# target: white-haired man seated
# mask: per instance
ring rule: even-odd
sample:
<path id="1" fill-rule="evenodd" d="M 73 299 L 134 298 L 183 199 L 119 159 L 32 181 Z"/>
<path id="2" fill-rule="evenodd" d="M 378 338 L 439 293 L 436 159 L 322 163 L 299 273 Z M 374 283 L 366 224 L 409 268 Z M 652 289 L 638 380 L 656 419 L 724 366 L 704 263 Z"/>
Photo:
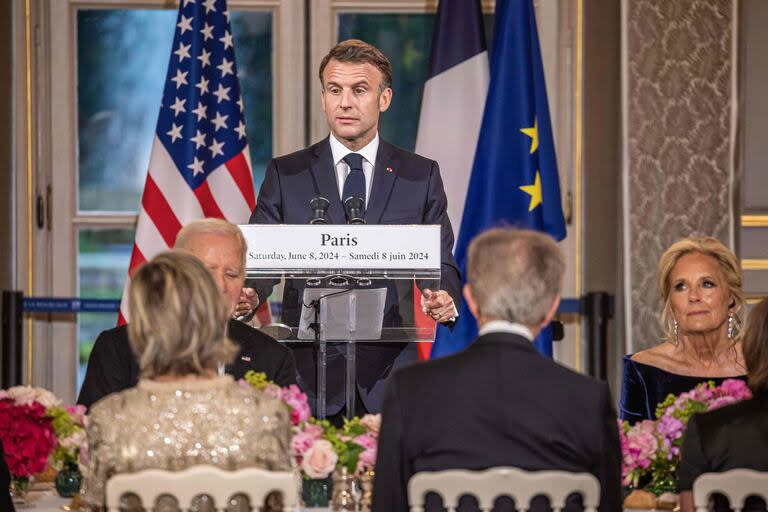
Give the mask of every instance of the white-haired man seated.
<path id="1" fill-rule="evenodd" d="M 212 275 L 219 289 L 226 299 L 232 317 L 241 294 L 245 278 L 246 242 L 239 228 L 225 220 L 209 218 L 192 222 L 179 231 L 174 248 L 185 250 L 202 261 Z M 139 368 L 128 342 L 127 326 L 123 325 L 103 332 L 97 338 L 88 361 L 86 375 L 77 402 L 88 407 L 106 395 L 135 386 L 139 377 Z M 239 353 L 232 363 L 225 367 L 225 372 L 237 379 L 242 378 L 248 370 L 264 372 L 269 379 L 282 386 L 296 383 L 296 366 L 291 350 L 267 335 L 237 320 L 229 319 L 227 329 L 228 337 L 239 347 Z"/>
<path id="2" fill-rule="evenodd" d="M 550 322 L 558 308 L 565 265 L 563 255 L 552 238 L 539 232 L 511 229 L 492 229 L 479 236 L 470 244 L 464 297 L 479 326 L 479 337 L 462 353 L 396 371 L 385 393 L 374 490 L 373 511 L 408 510 L 407 484 L 415 472 L 454 469 L 480 470 L 501 466 L 514 466 L 528 471 L 555 470 L 592 473 L 601 484 L 601 511 L 620 511 L 620 449 L 616 416 L 607 384 L 576 373 L 539 354 L 531 343 L 540 330 Z M 549 510 L 546 501 L 533 503 L 532 511 Z M 512 503 L 503 501 L 493 510 L 506 510 Z M 477 510 L 464 500 L 458 510 Z M 441 510 L 437 503 L 428 501 L 427 510 Z M 580 510 L 577 503 L 571 503 L 566 510 Z"/>

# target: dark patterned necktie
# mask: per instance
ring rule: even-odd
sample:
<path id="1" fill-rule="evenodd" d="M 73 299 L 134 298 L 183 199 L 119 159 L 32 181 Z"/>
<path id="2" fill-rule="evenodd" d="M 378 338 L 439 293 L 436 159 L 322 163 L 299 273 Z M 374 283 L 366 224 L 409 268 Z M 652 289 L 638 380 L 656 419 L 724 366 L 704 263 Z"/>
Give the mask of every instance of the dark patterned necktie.
<path id="1" fill-rule="evenodd" d="M 349 173 L 346 178 L 344 183 L 342 197 L 342 202 L 348 198 L 354 196 L 361 198 L 365 204 L 366 198 L 366 193 L 365 178 L 363 170 L 363 156 L 357 153 L 350 153 L 345 156 L 343 160 L 349 165 L 350 169 Z"/>

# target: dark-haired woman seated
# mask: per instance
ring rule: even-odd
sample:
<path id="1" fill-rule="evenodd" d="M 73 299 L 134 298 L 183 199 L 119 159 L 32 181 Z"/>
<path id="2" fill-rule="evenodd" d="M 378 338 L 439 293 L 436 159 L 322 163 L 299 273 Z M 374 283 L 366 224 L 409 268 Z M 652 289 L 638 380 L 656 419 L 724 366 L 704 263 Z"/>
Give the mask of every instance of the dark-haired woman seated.
<path id="1" fill-rule="evenodd" d="M 692 492 L 694 480 L 704 473 L 721 472 L 739 468 L 768 471 L 768 300 L 764 300 L 751 311 L 743 341 L 743 352 L 749 374 L 748 383 L 754 398 L 709 412 L 695 415 L 690 420 L 685 434 L 681 462 L 678 469 L 678 489 L 681 493 L 682 512 L 694 512 Z M 765 501 L 748 497 L 744 511 L 766 511 Z M 719 499 L 710 505 L 715 511 L 729 510 L 728 506 Z"/>
<path id="2" fill-rule="evenodd" d="M 710 237 L 692 237 L 680 240 L 669 247 L 661 257 L 658 268 L 658 281 L 663 302 L 662 323 L 666 329 L 666 338 L 662 343 L 651 348 L 625 357 L 620 412 L 621 418 L 632 423 L 642 420 L 655 418 L 655 409 L 670 393 L 677 394 L 688 391 L 701 382 L 712 381 L 719 385 L 726 378 L 745 378 L 745 368 L 742 356 L 740 311 L 743 305 L 742 282 L 739 262 L 735 255 L 718 240 Z"/>

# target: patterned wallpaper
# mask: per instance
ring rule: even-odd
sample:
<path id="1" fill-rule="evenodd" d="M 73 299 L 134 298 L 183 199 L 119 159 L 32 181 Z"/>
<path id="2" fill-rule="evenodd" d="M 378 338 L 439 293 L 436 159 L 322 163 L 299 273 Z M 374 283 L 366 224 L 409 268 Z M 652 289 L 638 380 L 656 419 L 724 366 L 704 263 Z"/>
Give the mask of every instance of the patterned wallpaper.
<path id="1" fill-rule="evenodd" d="M 730 192 L 731 54 L 733 16 L 731 0 L 626 0 L 627 32 L 627 51 L 626 55 L 628 171 L 629 204 L 624 206 L 629 218 L 629 268 L 631 288 L 628 297 L 631 305 L 632 333 L 635 351 L 654 345 L 662 338 L 658 320 L 661 306 L 656 279 L 656 268 L 659 257 L 668 246 L 678 238 L 692 234 L 709 234 L 728 243 L 730 230 L 729 206 Z"/>

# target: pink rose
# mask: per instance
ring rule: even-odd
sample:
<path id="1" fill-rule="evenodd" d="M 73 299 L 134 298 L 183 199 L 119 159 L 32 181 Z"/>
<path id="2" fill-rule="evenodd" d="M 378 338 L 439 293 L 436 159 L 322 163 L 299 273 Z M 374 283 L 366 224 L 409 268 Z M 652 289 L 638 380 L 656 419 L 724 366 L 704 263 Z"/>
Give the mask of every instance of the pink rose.
<path id="1" fill-rule="evenodd" d="M 381 414 L 366 414 L 361 418 L 360 423 L 365 426 L 368 431 L 376 437 L 378 437 L 380 431 L 381 425 Z"/>
<path id="2" fill-rule="evenodd" d="M 327 478 L 329 474 L 333 471 L 338 461 L 338 456 L 334 451 L 331 443 L 325 440 L 317 440 L 305 453 L 301 465 L 302 469 L 310 478 L 317 479 Z"/>

